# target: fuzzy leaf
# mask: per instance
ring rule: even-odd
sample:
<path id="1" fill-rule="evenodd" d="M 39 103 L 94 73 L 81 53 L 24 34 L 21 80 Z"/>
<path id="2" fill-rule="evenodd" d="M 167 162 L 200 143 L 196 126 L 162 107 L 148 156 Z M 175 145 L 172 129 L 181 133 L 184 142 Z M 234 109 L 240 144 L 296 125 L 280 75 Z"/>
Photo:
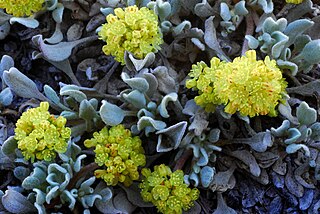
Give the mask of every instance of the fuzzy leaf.
<path id="1" fill-rule="evenodd" d="M 10 88 L 13 91 L 19 96 L 25 98 L 36 98 L 40 100 L 46 100 L 44 96 L 40 93 L 35 83 L 30 79 L 14 67 L 10 67 L 9 71 L 5 71 L 3 74 L 3 79 L 5 82 Z"/>
<path id="2" fill-rule="evenodd" d="M 191 24 L 190 21 L 185 20 L 178 25 L 174 27 L 173 26 L 172 32 L 173 30 L 173 35 L 180 35 L 178 34 L 182 33 L 183 30 L 189 30 L 191 28 Z"/>
<path id="3" fill-rule="evenodd" d="M 139 109 L 147 107 L 146 106 L 146 99 L 144 95 L 144 94 L 137 90 L 134 90 L 127 94 L 125 93 L 122 94 L 122 96 L 127 102 L 131 104 L 135 107 Z"/>
<path id="4" fill-rule="evenodd" d="M 126 66 L 130 71 L 139 71 L 143 69 L 144 68 L 148 68 L 154 62 L 155 58 L 155 54 L 152 52 L 148 53 L 144 58 L 145 59 L 136 59 L 131 53 L 127 52 L 125 52 L 124 58 Z"/>
<path id="5" fill-rule="evenodd" d="M 215 214 L 237 214 L 237 212 L 233 209 L 227 206 L 222 196 L 222 193 L 219 193 L 217 194 L 218 198 L 217 196 L 218 202 L 217 201 L 218 206 L 217 204 L 217 209 L 212 213 Z"/>
<path id="6" fill-rule="evenodd" d="M 286 120 L 284 120 L 281 125 L 281 126 L 276 129 L 275 128 L 271 128 L 271 132 L 274 136 L 279 137 L 281 137 L 285 135 L 290 127 L 290 121 Z"/>
<path id="7" fill-rule="evenodd" d="M 197 3 L 194 7 L 194 13 L 198 16 L 204 18 L 214 15 L 214 10 L 211 6 L 207 1 L 208 0 L 202 0 L 202 2 L 201 3 Z"/>
<path id="8" fill-rule="evenodd" d="M 296 112 L 298 120 L 299 121 L 301 125 L 310 125 L 316 122 L 317 118 L 317 114 L 316 110 L 310 107 L 309 106 L 306 102 L 302 102 L 297 109 L 297 112 Z"/>
<path id="9" fill-rule="evenodd" d="M 213 181 L 213 177 L 215 173 L 215 169 L 211 167 L 207 166 L 206 166 L 202 168 L 200 172 L 200 177 L 202 186 L 205 188 L 209 187 L 210 183 Z"/>
<path id="10" fill-rule="evenodd" d="M 9 156 L 9 155 L 14 153 L 16 148 L 18 147 L 17 142 L 18 141 L 14 139 L 14 136 L 10 136 L 6 141 L 4 141 L 1 147 L 1 151 L 2 151 L 4 155 Z"/>
<path id="11" fill-rule="evenodd" d="M 49 38 L 44 39 L 44 41 L 45 41 L 51 44 L 56 44 L 62 41 L 63 39 L 63 32 L 62 34 L 60 27 L 61 29 L 60 24 L 56 23 L 56 26 L 55 31 L 51 37 Z"/>
<path id="12" fill-rule="evenodd" d="M 169 75 L 168 70 L 165 66 L 157 66 L 152 72 L 153 75 L 157 78 L 158 82 L 158 90 L 165 93 L 166 94 L 168 94 L 172 92 L 177 92 L 178 89 L 177 88 L 176 81 Z"/>
<path id="13" fill-rule="evenodd" d="M 165 123 L 161 121 L 152 119 L 151 117 L 144 116 L 140 118 L 137 124 L 137 127 L 139 131 L 140 131 L 147 127 L 151 127 L 155 130 L 161 130 L 165 128 L 166 127 L 166 123 Z"/>
<path id="14" fill-rule="evenodd" d="M 135 206 L 127 199 L 126 194 L 122 191 L 115 196 L 113 200 L 114 206 L 114 207 L 122 213 L 126 213 L 128 214 L 133 212 L 136 208 L 136 206 Z"/>
<path id="15" fill-rule="evenodd" d="M 157 152 L 167 152 L 172 150 L 173 149 L 177 149 L 181 142 L 183 136 L 185 132 L 187 126 L 187 122 L 186 121 L 182 121 L 165 129 L 158 131 L 155 133 L 159 135 L 158 139 L 157 148 Z"/>
<path id="16" fill-rule="evenodd" d="M 314 24 L 314 22 L 307 19 L 299 19 L 290 23 L 283 32 L 289 37 L 289 41 L 288 42 L 287 47 L 294 43 L 296 37 L 300 35 Z"/>
<path id="17" fill-rule="evenodd" d="M 244 16 L 248 14 L 250 12 L 246 9 L 245 5 L 245 1 L 240 1 L 237 3 L 236 4 L 234 8 L 234 13 L 237 15 Z"/>
<path id="18" fill-rule="evenodd" d="M 310 128 L 312 131 L 312 132 L 311 136 L 310 136 L 312 140 L 316 141 L 320 141 L 320 123 L 318 122 L 314 123 Z"/>
<path id="19" fill-rule="evenodd" d="M 265 152 L 269 146 L 270 147 L 271 147 L 273 143 L 271 137 L 271 133 L 267 131 L 268 132 L 261 132 L 257 134 L 250 138 L 238 139 L 234 139 L 233 138 L 232 143 L 240 143 L 249 145 L 252 149 L 258 152 Z"/>
<path id="20" fill-rule="evenodd" d="M 28 168 L 21 166 L 17 166 L 14 170 L 14 176 L 20 180 L 21 182 L 30 174 L 30 170 Z"/>
<path id="21" fill-rule="evenodd" d="M 310 151 L 308 147 L 306 145 L 302 144 L 291 144 L 286 147 L 286 151 L 288 154 L 292 154 L 296 152 L 300 149 L 303 149 L 305 153 L 305 154 L 308 158 L 310 155 Z"/>
<path id="22" fill-rule="evenodd" d="M 253 49 L 257 49 L 259 45 L 259 41 L 257 39 L 250 35 L 246 35 L 245 38 L 248 42 L 248 44 L 249 48 Z"/>
<path id="23" fill-rule="evenodd" d="M 99 111 L 101 118 L 106 125 L 114 126 L 119 124 L 123 121 L 125 114 L 124 116 L 124 111 L 120 108 L 119 107 L 104 100 L 102 101 L 102 105 Z"/>
<path id="24" fill-rule="evenodd" d="M 214 16 L 212 16 L 205 20 L 205 31 L 204 38 L 205 42 L 210 48 L 216 52 L 218 57 L 222 60 L 226 61 L 230 61 L 230 60 L 224 53 L 221 48 L 216 35 L 216 30 L 213 23 Z"/>
<path id="25" fill-rule="evenodd" d="M 2 24 L 0 24 L 0 40 L 1 40 L 5 39 L 10 32 L 11 27 L 9 23 L 10 22 L 6 22 Z M 1 18 L 0 16 L 0 20 L 1 22 Z"/>
<path id="26" fill-rule="evenodd" d="M 158 107 L 158 111 L 162 117 L 167 118 L 171 117 L 170 116 L 168 113 L 167 108 L 167 106 L 169 102 L 173 102 L 177 101 L 178 96 L 177 93 L 173 92 L 174 93 L 167 94 L 166 97 L 165 95 L 161 101 L 160 105 Z"/>
<path id="27" fill-rule="evenodd" d="M 51 100 L 53 103 L 58 104 L 60 103 L 60 99 L 54 89 L 52 89 L 49 85 L 45 85 L 44 88 L 44 92 L 47 98 Z"/>
<path id="28" fill-rule="evenodd" d="M 126 193 L 126 195 L 129 201 L 134 205 L 140 207 L 153 207 L 154 205 L 150 202 L 145 202 L 142 198 L 140 192 L 140 190 L 137 183 L 135 182 L 129 187 L 125 187 L 122 185 L 120 185 Z"/>
<path id="29" fill-rule="evenodd" d="M 302 58 L 310 64 L 312 64 L 310 65 L 316 64 L 320 62 L 320 39 L 311 41 L 306 45 L 305 46 L 300 54 Z"/>
<path id="30" fill-rule="evenodd" d="M 298 66 L 294 63 L 289 61 L 286 61 L 279 59 L 278 58 L 277 63 L 278 67 L 281 69 L 288 69 L 290 70 L 292 75 L 295 76 L 297 74 L 298 70 Z"/>
<path id="31" fill-rule="evenodd" d="M 300 131 L 296 128 L 292 128 L 288 129 L 288 138 L 283 142 L 287 144 L 291 144 L 293 143 L 299 139 L 301 135 Z"/>
<path id="32" fill-rule="evenodd" d="M 263 24 L 263 32 L 266 33 L 271 34 L 276 31 L 282 32 L 286 29 L 287 25 L 287 20 L 285 18 L 281 18 L 276 21 L 271 17 L 267 17 L 269 18 L 266 18 Z"/>
<path id="33" fill-rule="evenodd" d="M 231 155 L 237 158 L 247 165 L 249 167 L 251 174 L 257 177 L 260 176 L 261 170 L 254 157 L 249 151 L 243 150 L 237 150 L 232 152 L 231 151 Z"/>
<path id="34" fill-rule="evenodd" d="M 71 54 L 73 48 L 78 45 L 82 43 L 89 42 L 97 39 L 95 36 L 91 37 L 83 38 L 75 41 L 69 42 L 61 42 L 57 44 L 53 45 L 49 45 L 44 42 L 42 35 L 37 35 L 32 38 L 33 43 L 40 49 L 44 57 L 49 60 L 55 62 L 59 62 L 68 59 Z M 60 51 L 55 51 L 58 50 Z"/>
<path id="35" fill-rule="evenodd" d="M 13 95 L 10 89 L 8 88 L 6 88 L 0 92 L 0 104 L 4 106 L 8 106 L 12 103 L 13 97 Z"/>
<path id="36" fill-rule="evenodd" d="M 226 3 L 222 2 L 220 5 L 220 14 L 221 18 L 225 21 L 229 21 L 231 19 L 231 15 L 228 5 Z"/>
<path id="37" fill-rule="evenodd" d="M 148 81 L 144 78 L 138 77 L 130 78 L 128 74 L 124 72 L 122 72 L 121 77 L 124 82 L 128 84 L 131 88 L 135 90 L 135 89 L 141 92 L 142 93 L 144 93 L 148 91 L 149 87 Z"/>
<path id="38" fill-rule="evenodd" d="M 10 190 L 6 190 L 4 195 L 2 197 L 2 204 L 8 212 L 13 213 L 21 214 L 26 213 L 36 213 L 36 209 L 27 199 L 27 198 L 20 193 L 16 191 L 9 189 Z"/>
<path id="39" fill-rule="evenodd" d="M 62 21 L 63 14 L 64 8 L 63 4 L 59 3 L 58 2 L 55 10 L 53 10 L 52 15 L 52 17 L 56 23 L 61 23 Z"/>
<path id="40" fill-rule="evenodd" d="M 9 21 L 11 25 L 17 22 L 18 23 L 23 25 L 27 27 L 28 28 L 37 28 L 39 26 L 39 22 L 36 19 L 32 18 L 15 17 L 11 17 Z"/>
<path id="41" fill-rule="evenodd" d="M 2 79 L 3 72 L 6 70 L 8 70 L 12 67 L 14 67 L 14 61 L 11 56 L 5 55 L 3 55 L 0 62 L 0 78 Z"/>

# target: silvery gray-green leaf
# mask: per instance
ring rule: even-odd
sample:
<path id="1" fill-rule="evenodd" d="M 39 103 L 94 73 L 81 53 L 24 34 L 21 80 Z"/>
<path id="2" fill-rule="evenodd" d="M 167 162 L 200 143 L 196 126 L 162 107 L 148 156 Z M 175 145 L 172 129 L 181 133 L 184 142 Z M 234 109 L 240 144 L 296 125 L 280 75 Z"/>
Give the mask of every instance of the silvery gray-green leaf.
<path id="1" fill-rule="evenodd" d="M 12 103 L 13 99 L 13 95 L 10 89 L 8 88 L 6 88 L 0 92 L 0 104 L 4 106 L 8 106 Z"/>
<path id="2" fill-rule="evenodd" d="M 212 213 L 215 214 L 236 214 L 237 212 L 233 209 L 227 206 L 227 205 L 222 195 L 222 193 L 217 193 L 218 197 L 217 209 Z"/>
<path id="3" fill-rule="evenodd" d="M 154 62 L 155 58 L 155 54 L 152 52 L 148 53 L 144 58 L 145 59 L 136 59 L 131 53 L 127 52 L 125 52 L 124 58 L 126 65 L 127 68 L 131 71 L 140 71 L 141 69 L 149 67 Z"/>
<path id="4" fill-rule="evenodd" d="M 59 62 L 68 59 L 71 54 L 73 48 L 78 45 L 82 43 L 87 43 L 96 40 L 97 38 L 96 36 L 88 37 L 76 41 L 68 42 L 61 42 L 57 44 L 53 45 L 49 45 L 44 43 L 43 36 L 41 35 L 37 35 L 32 38 L 33 43 L 38 47 L 43 55 L 43 57 L 51 61 L 55 62 Z M 59 52 L 55 51 L 57 49 L 61 50 Z"/>
<path id="5" fill-rule="evenodd" d="M 315 109 L 309 107 L 309 106 L 306 102 L 302 102 L 297 109 L 297 112 L 296 112 L 298 120 L 302 125 L 309 125 L 315 123 L 317 119 L 317 113 Z"/>
<path id="6" fill-rule="evenodd" d="M 153 119 L 153 118 L 145 116 L 144 116 L 140 118 L 137 124 L 137 127 L 139 131 L 143 130 L 144 128 L 149 127 L 153 128 L 155 130 L 161 130 L 165 128 L 166 127 L 166 123 L 162 121 L 156 120 Z"/>
<path id="7" fill-rule="evenodd" d="M 29 28 L 37 28 L 39 26 L 39 22 L 35 19 L 33 18 L 15 17 L 11 17 L 9 21 L 11 25 L 17 22 L 18 23 L 25 26 Z"/>
<path id="8" fill-rule="evenodd" d="M 147 92 L 149 88 L 149 84 L 147 80 L 143 78 L 139 77 L 130 78 L 128 74 L 124 72 L 121 75 L 122 80 L 126 83 L 133 89 L 135 89 L 143 93 Z"/>
<path id="9" fill-rule="evenodd" d="M 2 197 L 2 204 L 3 206 L 8 212 L 13 213 L 19 214 L 30 213 L 36 213 L 36 209 L 27 199 L 27 198 L 20 193 L 16 191 L 12 190 L 6 190 L 4 195 Z"/>
<path id="10" fill-rule="evenodd" d="M 2 24 L 0 24 L 0 40 L 2 40 L 6 38 L 10 31 L 11 27 L 9 23 L 10 22 L 5 22 Z"/>
<path id="11" fill-rule="evenodd" d="M 46 99 L 39 91 L 35 83 L 30 79 L 14 67 L 11 67 L 8 71 L 4 71 L 3 75 L 3 79 L 8 87 L 13 91 L 19 96 L 26 98 L 37 98 L 37 99 L 45 101 Z"/>
<path id="12" fill-rule="evenodd" d="M 202 2 L 197 3 L 194 7 L 194 13 L 198 16 L 204 18 L 211 16 L 215 14 L 214 10 L 208 2 L 207 0 L 202 0 Z"/>
<path id="13" fill-rule="evenodd" d="M 147 107 L 146 106 L 146 102 L 147 102 L 145 97 L 144 94 L 137 90 L 133 90 L 128 93 L 123 93 L 122 95 L 123 99 L 125 99 L 128 103 L 132 104 L 135 108 L 139 109 Z"/>
<path id="14" fill-rule="evenodd" d="M 296 152 L 301 149 L 305 151 L 304 152 L 306 156 L 310 156 L 310 151 L 308 147 L 306 145 L 302 144 L 291 144 L 286 147 L 286 152 L 289 154 L 291 154 Z"/>
<path id="15" fill-rule="evenodd" d="M 162 66 L 157 66 L 152 72 L 153 75 L 157 78 L 158 82 L 158 90 L 166 94 L 168 94 L 172 92 L 177 92 L 178 88 L 176 83 L 173 77 L 168 73 L 168 69 L 166 67 Z"/>
<path id="16" fill-rule="evenodd" d="M 187 122 L 183 121 L 176 124 L 161 130 L 157 131 L 156 134 L 158 135 L 157 152 L 167 152 L 178 148 L 184 134 L 187 126 Z"/>
<path id="17" fill-rule="evenodd" d="M 101 106 L 99 111 L 102 121 L 107 125 L 114 126 L 120 124 L 123 120 L 125 115 L 123 110 L 117 106 L 108 102 L 104 100 L 102 102 L 102 106 Z"/>
<path id="18" fill-rule="evenodd" d="M 173 92 L 173 93 L 168 94 L 163 97 L 160 104 L 157 109 L 161 116 L 165 118 L 169 118 L 171 116 L 168 113 L 167 107 L 169 102 L 176 102 L 178 98 L 178 97 L 177 93 Z"/>

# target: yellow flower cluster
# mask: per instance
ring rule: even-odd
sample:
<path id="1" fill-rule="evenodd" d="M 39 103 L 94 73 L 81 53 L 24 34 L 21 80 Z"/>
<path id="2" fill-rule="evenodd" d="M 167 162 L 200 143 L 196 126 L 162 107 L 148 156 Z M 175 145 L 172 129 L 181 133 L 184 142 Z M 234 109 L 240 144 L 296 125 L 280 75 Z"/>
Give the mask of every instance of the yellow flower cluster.
<path id="1" fill-rule="evenodd" d="M 102 29 L 99 33 L 100 39 L 104 40 L 107 44 L 103 46 L 103 51 L 106 55 L 110 55 L 114 56 L 117 61 L 125 65 L 124 59 L 124 55 L 125 51 L 131 52 L 134 56 L 141 59 L 151 52 L 156 52 L 160 49 L 159 45 L 163 43 L 162 36 L 161 32 L 158 26 L 158 18 L 156 14 L 151 10 L 145 7 L 138 9 L 138 7 L 134 5 L 135 6 L 130 6 L 124 9 L 120 8 L 116 8 L 114 11 L 115 15 L 109 14 L 106 19 L 107 23 L 102 25 Z"/>
<path id="2" fill-rule="evenodd" d="M 32 14 L 41 10 L 45 1 L 46 0 L 0 0 L 0 8 L 2 8 L 6 10 L 6 13 L 11 14 L 16 17 L 31 16 Z"/>
<path id="3" fill-rule="evenodd" d="M 141 140 L 138 136 L 132 137 L 129 129 L 125 129 L 123 125 L 118 125 L 116 126 L 112 127 L 108 130 L 105 126 L 100 132 L 95 132 L 93 135 L 94 138 L 85 140 L 84 145 L 89 148 L 90 147 L 95 147 L 95 162 L 100 166 L 105 166 L 107 169 L 100 169 L 96 170 L 94 174 L 98 178 L 102 178 L 109 185 L 115 186 L 119 182 L 124 183 L 125 186 L 130 186 L 134 180 L 139 180 L 138 166 L 145 166 L 146 160 L 143 147 L 141 145 Z"/>
<path id="4" fill-rule="evenodd" d="M 210 112 L 215 110 L 216 105 L 225 104 L 225 112 L 233 114 L 237 111 L 242 115 L 252 117 L 258 115 L 263 115 L 276 116 L 277 114 L 275 107 L 283 98 L 287 84 L 282 75 L 281 70 L 276 66 L 276 62 L 267 56 L 264 61 L 260 60 L 256 61 L 256 53 L 253 49 L 246 52 L 245 56 L 235 58 L 232 62 L 224 62 L 215 57 L 210 61 L 212 66 L 208 67 L 203 61 L 192 66 L 192 71 L 188 74 L 192 78 L 186 82 L 186 88 L 193 88 L 198 90 L 200 95 L 195 97 L 195 102 Z"/>
<path id="5" fill-rule="evenodd" d="M 303 2 L 305 0 L 286 0 L 286 3 L 299 4 Z"/>
<path id="6" fill-rule="evenodd" d="M 157 208 L 159 212 L 169 214 L 178 214 L 182 213 L 182 210 L 186 211 L 194 205 L 194 201 L 198 199 L 200 193 L 197 188 L 192 189 L 188 188 L 188 185 L 184 183 L 184 175 L 182 170 L 178 170 L 174 172 L 167 166 L 163 164 L 154 167 L 154 172 L 147 168 L 142 169 L 142 174 L 145 178 L 139 186 L 141 190 L 141 195 L 144 201 L 148 202 L 152 202 Z"/>
<path id="7" fill-rule="evenodd" d="M 67 142 L 70 137 L 71 133 L 70 128 L 66 127 L 65 128 L 66 120 L 64 117 L 60 116 L 56 118 L 48 112 L 49 106 L 49 102 L 41 102 L 39 107 L 30 109 L 24 112 L 16 124 L 15 134 L 15 138 L 17 141 L 18 147 L 22 152 L 22 153 L 27 160 L 31 159 L 33 163 L 35 159 L 48 161 L 52 161 L 56 156 L 56 152 L 61 153 L 66 152 L 68 143 Z"/>

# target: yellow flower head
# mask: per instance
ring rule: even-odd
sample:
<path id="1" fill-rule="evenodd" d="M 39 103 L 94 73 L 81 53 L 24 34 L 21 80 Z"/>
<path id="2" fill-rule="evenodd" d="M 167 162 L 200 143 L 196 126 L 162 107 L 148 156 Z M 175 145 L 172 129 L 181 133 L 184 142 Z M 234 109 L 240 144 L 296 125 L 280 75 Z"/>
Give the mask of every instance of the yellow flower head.
<path id="1" fill-rule="evenodd" d="M 148 202 L 152 202 L 157 208 L 159 212 L 164 213 L 182 213 L 182 210 L 186 211 L 194 205 L 194 201 L 198 199 L 200 193 L 197 188 L 191 189 L 188 186 L 184 181 L 184 175 L 182 170 L 178 170 L 174 172 L 167 166 L 163 164 L 154 167 L 154 172 L 147 168 L 142 169 L 142 175 L 145 177 L 142 182 L 139 186 L 141 190 L 141 195 L 144 201 Z"/>
<path id="2" fill-rule="evenodd" d="M 106 19 L 107 23 L 102 25 L 102 29 L 99 33 L 100 39 L 104 40 L 107 44 L 103 46 L 103 52 L 107 55 L 111 55 L 115 57 L 115 59 L 125 65 L 124 59 L 124 55 L 125 51 L 131 52 L 134 56 L 141 59 L 151 52 L 156 52 L 160 49 L 159 45 L 163 43 L 162 36 L 161 32 L 158 26 L 158 18 L 156 14 L 151 10 L 145 7 L 138 9 L 138 7 L 134 5 L 135 6 L 130 6 L 124 9 L 120 8 L 116 8 L 114 11 L 115 15 L 109 14 Z"/>
<path id="3" fill-rule="evenodd" d="M 286 0 L 286 3 L 299 4 L 303 2 L 305 0 Z"/>
<path id="4" fill-rule="evenodd" d="M 41 10 L 45 1 L 46 0 L 0 0 L 0 8 L 2 8 L 6 10 L 6 13 L 11 14 L 14 16 L 19 17 L 27 16 L 31 16 L 32 14 Z"/>
<path id="5" fill-rule="evenodd" d="M 275 109 L 276 105 L 282 100 L 285 93 L 285 89 L 287 85 L 286 81 L 282 77 L 282 71 L 276 66 L 276 62 L 267 56 L 264 61 L 260 60 L 256 60 L 256 52 L 252 50 L 246 52 L 245 56 L 235 58 L 232 62 L 222 62 L 217 58 L 214 57 L 211 61 L 211 66 L 209 67 L 203 63 L 199 63 L 194 66 L 189 76 L 193 78 L 187 81 L 186 86 L 188 88 L 194 88 L 198 90 L 200 95 L 195 98 L 195 102 L 199 105 L 204 107 L 208 111 L 214 111 L 215 105 L 224 104 L 226 105 L 225 112 L 232 114 L 238 111 L 243 115 L 252 117 L 258 115 L 263 115 L 276 116 L 277 113 Z"/>
<path id="6" fill-rule="evenodd" d="M 107 184 L 114 186 L 118 184 L 118 182 L 124 183 L 125 187 L 131 185 L 133 180 L 139 180 L 138 166 L 145 166 L 146 159 L 144 154 L 144 150 L 141 145 L 141 141 L 138 136 L 132 137 L 129 129 L 125 129 L 123 125 L 116 125 L 108 130 L 105 126 L 100 132 L 95 132 L 93 135 L 94 138 L 85 140 L 84 145 L 87 147 L 95 147 L 95 162 L 100 166 L 105 166 L 105 169 L 96 170 L 94 174 L 98 178 L 104 179 Z"/>
<path id="7" fill-rule="evenodd" d="M 30 159 L 33 163 L 35 159 L 48 161 L 52 161 L 56 157 L 56 152 L 61 153 L 66 152 L 67 148 L 67 142 L 70 137 L 71 132 L 70 128 L 65 127 L 66 121 L 64 117 L 60 116 L 56 118 L 48 112 L 49 106 L 49 102 L 42 102 L 39 107 L 30 109 L 24 112 L 16 124 L 15 134 L 15 138 L 18 142 L 17 143 L 19 148 L 26 159 Z"/>

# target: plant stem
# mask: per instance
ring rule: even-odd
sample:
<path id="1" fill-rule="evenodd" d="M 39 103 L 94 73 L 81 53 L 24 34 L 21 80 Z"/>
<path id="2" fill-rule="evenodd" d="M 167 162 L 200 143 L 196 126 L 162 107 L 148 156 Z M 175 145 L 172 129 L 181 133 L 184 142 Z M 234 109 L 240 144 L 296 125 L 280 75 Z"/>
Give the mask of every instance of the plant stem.
<path id="1" fill-rule="evenodd" d="M 252 16 L 250 12 L 246 17 L 246 30 L 245 35 L 253 35 L 254 31 L 254 21 Z M 245 39 L 244 40 L 241 53 L 242 56 L 246 54 L 244 53 L 249 49 L 248 45 L 248 41 L 249 40 Z"/>
<path id="2" fill-rule="evenodd" d="M 184 165 L 186 161 L 190 158 L 193 153 L 191 149 L 187 149 L 189 150 L 185 150 L 181 157 L 178 159 L 174 167 L 173 171 L 175 171 L 183 168 Z"/>
<path id="3" fill-rule="evenodd" d="M 74 175 L 67 186 L 66 189 L 70 190 L 71 189 L 75 186 L 76 183 L 79 179 L 80 178 L 93 171 L 99 167 L 94 161 L 93 163 L 89 163 L 91 164 L 84 166 L 86 167 L 81 168 L 81 170 Z"/>

